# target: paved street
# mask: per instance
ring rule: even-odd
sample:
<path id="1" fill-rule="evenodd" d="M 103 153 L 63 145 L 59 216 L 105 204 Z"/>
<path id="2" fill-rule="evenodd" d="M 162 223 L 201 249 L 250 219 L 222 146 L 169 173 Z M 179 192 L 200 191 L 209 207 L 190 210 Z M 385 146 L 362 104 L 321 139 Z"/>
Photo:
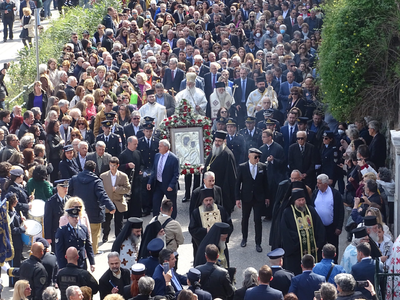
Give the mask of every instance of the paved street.
<path id="1" fill-rule="evenodd" d="M 268 258 L 266 255 L 270 250 L 268 243 L 270 227 L 271 222 L 263 222 L 263 238 L 262 242 L 263 252 L 258 254 L 255 249 L 253 216 L 250 217 L 248 245 L 244 248 L 240 248 L 241 236 L 241 212 L 237 207 L 232 215 L 232 219 L 234 226 L 234 230 L 228 245 L 229 249 L 230 259 L 231 266 L 238 269 L 236 276 L 236 287 L 241 288 L 243 279 L 242 273 L 246 267 L 252 266 L 258 270 L 261 266 L 268 263 Z M 183 176 L 180 176 L 180 183 L 181 189 L 178 193 L 178 215 L 177 220 L 181 224 L 185 239 L 184 245 L 179 247 L 179 264 L 178 273 L 183 274 L 187 272 L 192 265 L 193 259 L 191 237 L 188 230 L 189 220 L 188 212 L 189 208 L 189 202 L 184 203 L 180 202 L 184 195 L 184 183 Z M 99 249 L 105 252 L 95 257 L 96 263 L 96 269 L 94 273 L 95 278 L 98 280 L 108 267 L 107 262 L 107 255 L 111 250 L 112 244 L 114 240 L 113 227 L 110 235 L 110 239 L 108 243 L 100 245 Z M 8 279 L 4 272 L 1 277 L 5 286 L 2 296 L 3 299 L 12 299 L 12 290 L 7 287 L 8 283 Z M 340 253 L 342 253 L 347 245 L 345 231 L 340 237 Z M 147 225 L 151 218 L 150 215 L 144 219 L 144 225 Z M 99 294 L 94 296 L 94 300 L 99 300 Z M 339 261 L 342 258 L 340 254 Z"/>

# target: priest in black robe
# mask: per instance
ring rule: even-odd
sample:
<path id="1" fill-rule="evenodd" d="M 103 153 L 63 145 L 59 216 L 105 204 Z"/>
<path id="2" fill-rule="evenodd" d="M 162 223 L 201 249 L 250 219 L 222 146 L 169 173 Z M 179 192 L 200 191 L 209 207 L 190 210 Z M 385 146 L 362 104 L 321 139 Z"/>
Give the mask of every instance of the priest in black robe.
<path id="1" fill-rule="evenodd" d="M 281 222 L 281 227 L 282 247 L 285 251 L 285 255 L 284 268 L 292 272 L 297 275 L 302 273 L 301 264 L 301 259 L 305 254 L 309 254 L 316 258 L 318 249 L 323 247 L 325 240 L 325 228 L 319 216 L 313 207 L 306 204 L 306 194 L 303 189 L 295 189 L 292 193 L 289 204 L 283 211 Z"/>
<path id="2" fill-rule="evenodd" d="M 138 261 L 141 259 L 146 258 L 150 255 L 148 250 L 147 249 L 148 244 L 155 238 L 159 238 L 163 240 L 165 233 L 160 222 L 157 219 L 156 221 L 149 223 L 146 227 L 142 236 L 141 242 L 140 245 L 138 257 Z"/>
<path id="3" fill-rule="evenodd" d="M 229 236 L 233 230 L 233 225 L 230 216 L 222 206 L 215 204 L 213 199 L 214 195 L 212 189 L 203 189 L 200 193 L 200 197 L 204 203 L 200 207 L 196 208 L 191 215 L 189 226 L 188 228 L 194 242 L 194 257 L 196 257 L 197 249 L 201 242 L 207 234 L 210 229 L 215 223 L 222 222 L 229 224 L 231 229 L 230 228 Z"/>
<path id="4" fill-rule="evenodd" d="M 119 156 L 120 165 L 119 170 L 126 173 L 129 178 L 131 186 L 131 196 L 128 205 L 127 217 L 142 217 L 141 189 L 141 182 L 142 172 L 144 167 L 144 163 L 142 158 L 141 153 L 137 148 L 138 144 L 138 140 L 136 136 L 132 136 L 127 139 L 127 147 Z"/>
<path id="5" fill-rule="evenodd" d="M 212 150 L 206 160 L 203 172 L 211 171 L 215 173 L 215 184 L 220 187 L 221 187 L 223 195 L 223 206 L 228 214 L 230 215 L 236 203 L 235 200 L 235 184 L 237 176 L 236 163 L 233 153 L 229 149 L 224 142 L 227 134 L 225 131 L 217 131 L 214 136 L 214 140 Z"/>

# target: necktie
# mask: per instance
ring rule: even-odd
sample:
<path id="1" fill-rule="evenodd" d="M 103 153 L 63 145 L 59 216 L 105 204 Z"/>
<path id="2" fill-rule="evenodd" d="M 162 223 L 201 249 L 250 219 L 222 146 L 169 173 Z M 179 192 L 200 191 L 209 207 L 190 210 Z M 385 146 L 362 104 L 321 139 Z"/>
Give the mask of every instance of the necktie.
<path id="1" fill-rule="evenodd" d="M 158 163 L 158 168 L 157 172 L 158 176 L 156 176 L 162 178 L 163 164 L 164 155 L 161 155 L 159 165 Z"/>
<path id="2" fill-rule="evenodd" d="M 292 86 L 292 84 L 289 84 L 289 92 L 291 90 Z"/>
<path id="3" fill-rule="evenodd" d="M 242 102 L 246 102 L 245 93 L 246 95 L 246 81 L 244 80 L 242 80 Z"/>
<path id="4" fill-rule="evenodd" d="M 289 140 L 291 143 L 293 131 L 293 127 L 290 128 Z"/>
<path id="5" fill-rule="evenodd" d="M 147 142 L 149 149 L 150 147 L 150 140 L 148 138 Z"/>
<path id="6" fill-rule="evenodd" d="M 304 147 L 302 146 L 300 146 L 301 153 L 303 154 L 304 152 Z"/>
<path id="7" fill-rule="evenodd" d="M 255 181 L 256 175 L 256 165 L 252 165 L 252 176 Z"/>
<path id="8" fill-rule="evenodd" d="M 173 82 L 174 80 L 174 72 L 175 71 L 171 70 L 171 76 Z"/>
<path id="9" fill-rule="evenodd" d="M 105 137 L 105 143 L 108 143 L 108 137 Z"/>
<path id="10" fill-rule="evenodd" d="M 213 80 L 212 85 L 213 83 L 213 89 L 215 89 L 216 81 L 216 76 L 217 75 L 213 74 Z"/>
<path id="11" fill-rule="evenodd" d="M 293 27 L 294 24 L 294 20 L 295 19 L 291 18 L 291 23 Z"/>
<path id="12" fill-rule="evenodd" d="M 98 157 L 97 163 L 98 161 L 98 168 L 100 172 L 102 168 L 102 157 Z"/>

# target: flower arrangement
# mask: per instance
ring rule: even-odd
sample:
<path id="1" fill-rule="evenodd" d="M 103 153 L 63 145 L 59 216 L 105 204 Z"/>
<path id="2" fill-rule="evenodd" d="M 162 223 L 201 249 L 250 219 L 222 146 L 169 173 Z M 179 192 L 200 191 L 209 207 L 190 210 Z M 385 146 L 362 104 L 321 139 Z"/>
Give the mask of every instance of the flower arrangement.
<path id="1" fill-rule="evenodd" d="M 210 153 L 212 148 L 212 135 L 211 128 L 212 123 L 210 119 L 204 116 L 199 115 L 194 113 L 194 109 L 188 102 L 186 99 L 183 99 L 179 105 L 175 108 L 175 114 L 165 119 L 161 122 L 159 127 L 160 133 L 160 137 L 164 139 L 170 139 L 170 128 L 189 127 L 203 127 L 203 141 L 205 159 Z M 185 175 L 188 174 L 199 174 L 201 165 L 193 165 L 186 163 L 181 165 L 181 174 Z"/>

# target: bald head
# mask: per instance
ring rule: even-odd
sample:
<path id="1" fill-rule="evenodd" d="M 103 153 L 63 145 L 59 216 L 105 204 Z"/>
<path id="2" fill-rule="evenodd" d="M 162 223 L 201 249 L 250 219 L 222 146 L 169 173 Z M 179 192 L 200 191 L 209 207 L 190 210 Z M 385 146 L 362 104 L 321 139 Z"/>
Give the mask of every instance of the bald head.
<path id="1" fill-rule="evenodd" d="M 33 244 L 31 248 L 31 255 L 32 255 L 40 259 L 41 259 L 44 253 L 44 247 L 42 243 L 41 242 L 37 242 Z"/>
<path id="2" fill-rule="evenodd" d="M 77 264 L 79 257 L 77 249 L 74 247 L 69 247 L 66 252 L 65 258 L 66 258 L 68 263 L 71 263 L 77 265 Z"/>

